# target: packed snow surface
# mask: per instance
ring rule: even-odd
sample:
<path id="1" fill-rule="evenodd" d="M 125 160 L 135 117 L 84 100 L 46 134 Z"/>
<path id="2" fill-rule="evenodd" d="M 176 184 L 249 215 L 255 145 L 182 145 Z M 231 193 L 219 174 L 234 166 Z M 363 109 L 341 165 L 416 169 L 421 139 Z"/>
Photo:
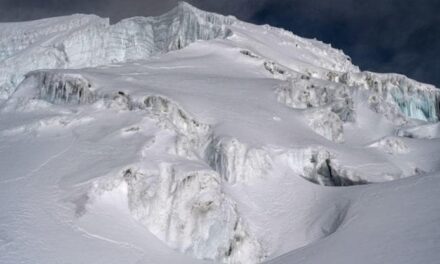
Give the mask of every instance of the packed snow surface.
<path id="1" fill-rule="evenodd" d="M 76 15 L 25 22 L 0 24 L 0 239 L 0 263 L 348 263 L 437 263 L 440 258 L 440 203 L 440 154 L 440 93 L 438 89 L 397 74 L 381 74 L 360 71 L 343 52 L 316 40 L 304 39 L 282 29 L 245 23 L 234 18 L 202 11 L 183 2 L 162 16 L 129 18 L 112 25 L 105 19 L 92 15 Z"/>

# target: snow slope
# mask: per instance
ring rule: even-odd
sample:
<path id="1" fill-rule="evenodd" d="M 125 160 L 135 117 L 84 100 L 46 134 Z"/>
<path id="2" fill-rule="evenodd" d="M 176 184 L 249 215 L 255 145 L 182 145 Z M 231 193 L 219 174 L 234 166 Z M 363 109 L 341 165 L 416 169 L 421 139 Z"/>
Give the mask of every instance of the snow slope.
<path id="1" fill-rule="evenodd" d="M 205 12 L 182 2 L 174 9 L 160 17 L 130 18 L 113 25 L 105 19 L 89 15 L 77 15 L 26 22 L 0 24 L 0 93 L 2 97 L 0 113 L 0 246 L 0 263 L 260 263 L 436 263 L 440 256 L 439 204 L 440 171 L 439 92 L 435 87 L 417 82 L 400 75 L 362 72 L 343 53 L 321 42 L 302 38 L 280 29 L 249 24 L 233 18 Z"/>

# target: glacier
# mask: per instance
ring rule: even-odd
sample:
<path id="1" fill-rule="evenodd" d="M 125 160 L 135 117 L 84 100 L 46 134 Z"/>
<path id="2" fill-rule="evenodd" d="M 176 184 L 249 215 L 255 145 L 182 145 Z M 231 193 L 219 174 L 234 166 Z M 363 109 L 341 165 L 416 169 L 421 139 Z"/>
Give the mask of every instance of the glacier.
<path id="1" fill-rule="evenodd" d="M 57 21 L 44 20 L 28 26 L 24 25 L 17 25 L 21 30 L 14 30 L 17 26 L 13 23 L 0 31 L 2 42 L 0 46 L 0 99 L 6 99 L 13 92 L 15 87 L 23 80 L 23 76 L 28 72 L 38 69 L 61 68 L 77 68 L 90 67 L 112 63 L 147 58 L 155 54 L 162 53 L 182 48 L 198 40 L 207 40 L 217 38 L 224 38 L 232 33 L 226 27 L 234 22 L 234 18 L 198 11 L 182 1 L 178 6 L 166 14 L 153 18 L 136 17 L 125 19 L 111 26 L 109 20 L 92 15 L 75 15 L 65 18 L 58 18 Z M 57 26 L 53 27 L 54 22 Z"/>
<path id="2" fill-rule="evenodd" d="M 379 104 L 384 105 L 397 106 L 404 115 L 409 118 L 433 122 L 439 121 L 439 97 L 440 95 L 438 89 L 431 85 L 422 84 L 401 75 L 393 74 L 380 74 L 368 72 L 360 74 L 345 74 L 340 78 L 340 82 L 363 87 L 370 90 L 374 93 L 372 95 L 374 101 L 379 101 Z"/>
<path id="3" fill-rule="evenodd" d="M 219 176 L 214 172 L 197 168 L 190 170 L 164 163 L 159 165 L 158 171 L 146 171 L 138 169 L 126 169 L 120 178 L 102 180 L 94 185 L 89 196 L 101 196 L 103 192 L 114 192 L 121 188 L 125 191 L 128 198 L 128 205 L 135 219 L 147 226 L 150 231 L 160 239 L 164 241 L 171 247 L 183 252 L 189 253 L 198 258 L 211 259 L 227 263 L 237 263 L 245 260 L 250 263 L 260 262 L 262 257 L 261 247 L 255 239 L 248 234 L 243 220 L 239 217 L 233 202 L 222 194 Z"/>
<path id="4" fill-rule="evenodd" d="M 175 8 L 158 17 L 132 17 L 111 25 L 109 19 L 80 14 L 18 23 L 0 23 L 0 201 L 0 263 L 238 263 L 436 263 L 439 258 L 438 222 L 440 173 L 439 140 L 440 96 L 438 88 L 399 75 L 361 71 L 343 52 L 315 39 L 307 39 L 268 25 L 252 25 L 236 18 L 203 11 L 181 1 Z"/>

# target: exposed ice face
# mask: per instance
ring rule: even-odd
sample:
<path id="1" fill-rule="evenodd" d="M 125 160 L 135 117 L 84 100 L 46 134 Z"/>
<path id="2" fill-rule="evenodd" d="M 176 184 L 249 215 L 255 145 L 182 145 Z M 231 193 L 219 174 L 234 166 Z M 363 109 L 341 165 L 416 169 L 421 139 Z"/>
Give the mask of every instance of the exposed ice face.
<path id="1" fill-rule="evenodd" d="M 404 76 L 395 74 L 380 74 L 368 72 L 362 73 L 349 73 L 343 74 L 339 80 L 351 86 L 359 86 L 369 90 L 371 94 L 369 101 L 372 109 L 379 113 L 383 114 L 389 119 L 393 121 L 400 119 L 398 111 L 408 118 L 421 120 L 431 122 L 438 122 L 440 114 L 440 91 L 433 86 L 416 82 Z"/>
<path id="2" fill-rule="evenodd" d="M 410 119 L 414 119 L 431 122 L 437 122 L 439 117 L 440 91 L 434 87 L 413 81 L 403 76 L 390 74 L 378 74 L 366 72 L 356 73 L 345 73 L 341 75 L 335 72 L 329 72 L 326 79 L 313 78 L 308 75 L 289 72 L 282 83 L 276 90 L 276 95 L 279 102 L 294 109 L 302 109 L 307 117 L 310 128 L 318 134 L 332 141 L 340 143 L 344 141 L 344 122 L 356 122 L 356 104 L 361 103 L 357 95 L 361 94 L 365 97 L 371 110 L 382 115 L 395 125 L 400 126 L 408 123 Z"/>
<path id="3" fill-rule="evenodd" d="M 310 181 L 325 186 L 348 186 L 369 183 L 361 175 L 354 170 L 346 167 L 340 164 L 335 156 L 325 149 L 317 147 L 319 148 L 292 149 L 286 151 L 277 158 L 282 162 L 285 163 L 290 170 Z"/>
<path id="4" fill-rule="evenodd" d="M 25 74 L 31 71 L 39 69 L 66 68 L 80 68 L 147 58 L 153 54 L 162 53 L 183 48 L 198 40 L 208 40 L 216 38 L 225 38 L 231 34 L 228 26 L 235 22 L 234 18 L 201 11 L 183 2 L 169 12 L 159 17 L 136 17 L 123 20 L 114 25 L 110 25 L 109 20 L 90 15 L 75 15 L 64 19 L 58 18 L 20 24 L 0 25 L 0 36 L 7 36 L 0 41 L 0 99 L 6 99 L 14 91 L 16 86 L 22 81 Z M 7 35 L 17 27 L 17 32 Z M 59 23 L 55 28 L 51 25 Z"/>
<path id="5" fill-rule="evenodd" d="M 162 129 L 169 130 L 171 139 L 164 145 L 157 146 L 154 139 L 152 143 L 147 143 L 146 149 L 155 153 L 142 152 L 142 156 L 155 155 L 164 155 L 165 159 L 151 166 L 148 160 L 142 160 L 139 164 L 131 165 L 118 176 L 113 175 L 94 181 L 92 188 L 87 194 L 89 204 L 93 203 L 95 198 L 107 192 L 117 192 L 121 187 L 126 190 L 128 201 L 128 206 L 134 218 L 142 224 L 158 238 L 170 247 L 200 259 L 207 259 L 225 263 L 259 263 L 265 258 L 265 251 L 238 212 L 235 202 L 223 192 L 224 184 L 229 184 L 215 170 L 203 164 L 201 158 L 211 134 L 211 127 L 195 119 L 175 102 L 163 96 L 148 96 L 139 102 L 132 100 L 130 95 L 121 92 L 114 95 L 100 94 L 98 101 L 103 101 L 105 106 L 115 110 L 125 111 L 129 110 L 142 111 Z M 58 74 L 59 80 L 65 80 L 66 76 Z M 54 101 L 49 97 L 42 97 L 43 100 Z M 59 103 L 69 103 L 69 101 L 60 99 Z M 57 86 L 56 90 L 63 90 L 62 86 Z M 82 76 L 76 76 L 81 80 Z"/>
<path id="6" fill-rule="evenodd" d="M 103 19 L 96 16 L 74 15 L 66 18 L 55 18 L 54 21 L 47 19 L 35 22 L 15 23 L 1 27 L 3 33 L 12 31 L 18 27 L 18 31 L 9 38 L 5 38 L 7 43 L 3 46 L 5 49 L 4 54 L 8 53 L 0 63 L 0 99 L 6 99 L 14 91 L 16 87 L 23 79 L 25 74 L 34 70 L 59 68 L 93 66 L 102 55 L 104 47 L 98 46 L 104 42 L 103 37 L 108 28 L 109 23 L 108 19 Z M 20 48 L 14 49 L 9 49 L 10 42 L 14 42 Z M 78 55 L 82 53 L 83 59 L 78 61 Z M 85 60 L 89 60 L 86 65 L 83 64 Z M 58 24 L 54 28 L 53 24 Z"/>
<path id="7" fill-rule="evenodd" d="M 205 170 L 185 171 L 167 164 L 161 164 L 159 171 L 154 172 L 126 170 L 123 176 L 128 188 L 128 194 L 129 206 L 135 218 L 148 227 L 151 232 L 170 246 L 183 252 L 189 253 L 200 259 L 208 259 L 220 261 L 224 263 L 259 263 L 263 257 L 261 247 L 258 243 L 247 231 L 236 211 L 235 204 L 222 193 L 221 178 L 215 171 Z"/>
<path id="8" fill-rule="evenodd" d="M 157 118 L 159 125 L 173 130 L 177 132 L 176 142 L 174 146 L 171 150 L 171 153 L 190 159 L 197 159 L 203 156 L 203 152 L 211 137 L 211 127 L 207 124 L 202 123 L 194 118 L 175 103 L 169 99 L 161 96 L 149 96 L 144 101 L 144 106 Z"/>
<path id="9" fill-rule="evenodd" d="M 276 91 L 278 102 L 295 109 L 305 109 L 304 114 L 307 118 L 309 127 L 318 134 L 329 140 L 340 143 L 344 142 L 343 126 L 343 122 L 354 122 L 355 118 L 354 101 L 351 95 L 354 89 L 347 86 L 328 81 L 318 80 L 305 75 L 301 75 L 294 78 L 290 78 L 277 88 Z"/>
<path id="10" fill-rule="evenodd" d="M 106 20 L 93 15 L 73 15 L 69 16 L 44 19 L 36 21 L 13 23 L 8 23 L 5 25 L 0 26 L 0 62 L 4 61 L 22 51 L 37 43 L 41 43 L 41 41 L 82 27 L 87 27 L 88 25 L 101 22 L 107 24 Z"/>
<path id="11" fill-rule="evenodd" d="M 71 74 L 46 71 L 41 71 L 39 72 L 35 72 L 28 74 L 27 78 L 29 83 L 34 83 L 35 87 L 39 94 L 39 98 L 54 103 L 72 103 L 77 104 L 92 103 L 96 98 L 93 88 L 91 83 L 79 74 Z"/>
<path id="12" fill-rule="evenodd" d="M 327 186 L 348 186 L 369 183 L 365 178 L 354 170 L 340 164 L 335 156 L 325 149 L 321 147 L 314 147 L 299 149 L 293 149 L 270 146 L 256 147 L 251 147 L 233 138 L 215 138 L 211 143 L 206 150 L 206 159 L 209 165 L 222 176 L 222 178 L 230 184 L 240 183 L 243 184 L 251 184 L 260 180 L 264 180 L 276 173 L 277 170 L 283 170 L 294 177 L 300 176 L 316 184 Z"/>
<path id="13" fill-rule="evenodd" d="M 207 147 L 205 153 L 205 158 L 208 164 L 222 176 L 224 180 L 232 184 L 239 182 L 240 183 L 249 183 L 258 179 L 264 178 L 272 168 L 272 159 L 268 151 L 262 148 L 252 148 L 234 138 L 228 138 L 214 138 Z"/>
<path id="14" fill-rule="evenodd" d="M 312 78 L 306 75 L 302 75 L 290 78 L 276 90 L 278 101 L 292 108 L 298 109 L 319 108 L 326 108 L 338 115 L 342 121 L 355 121 L 354 100 L 353 102 L 352 94 L 355 90 L 355 88 L 329 81 Z"/>

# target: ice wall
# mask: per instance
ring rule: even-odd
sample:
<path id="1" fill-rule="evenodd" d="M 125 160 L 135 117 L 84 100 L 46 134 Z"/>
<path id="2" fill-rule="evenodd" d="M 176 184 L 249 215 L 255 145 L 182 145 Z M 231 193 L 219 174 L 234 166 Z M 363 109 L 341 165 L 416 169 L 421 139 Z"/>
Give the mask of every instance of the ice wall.
<path id="1" fill-rule="evenodd" d="M 287 79 L 276 91 L 278 101 L 292 108 L 298 109 L 319 108 L 325 108 L 338 115 L 342 121 L 354 121 L 355 119 L 354 102 L 352 96 L 353 88 L 333 82 L 329 81 L 312 78 L 306 75 L 299 75 Z"/>
<path id="2" fill-rule="evenodd" d="M 394 119 L 397 115 L 391 112 L 396 108 L 408 118 L 416 119 L 431 122 L 438 122 L 440 115 L 440 90 L 431 85 L 419 83 L 402 75 L 392 74 L 380 74 L 368 72 L 361 73 L 346 73 L 341 76 L 340 81 L 351 86 L 359 86 L 371 91 L 370 104 L 375 111 L 384 113 L 390 119 Z"/>
<path id="3" fill-rule="evenodd" d="M 268 177 L 272 177 L 280 171 L 284 169 L 283 173 L 290 174 L 294 177 L 302 177 L 314 183 L 327 186 L 345 186 L 369 183 L 366 179 L 354 170 L 342 165 L 338 162 L 337 157 L 327 150 L 321 147 L 315 147 L 295 149 L 289 149 L 272 146 L 252 147 L 234 138 L 224 137 L 214 137 L 209 146 L 206 148 L 205 157 L 206 162 L 216 171 L 221 175 L 223 179 L 230 184 L 249 184 Z"/>
<path id="4" fill-rule="evenodd" d="M 27 86 L 33 88 L 37 93 L 39 98 L 54 103 L 82 104 L 95 102 L 96 96 L 92 84 L 80 74 L 66 73 L 54 71 L 38 71 L 27 74 L 26 78 Z"/>
<path id="5" fill-rule="evenodd" d="M 6 99 L 13 93 L 17 85 L 22 81 L 25 74 L 31 71 L 39 69 L 72 68 L 90 67 L 117 62 L 147 58 L 153 54 L 161 53 L 182 48 L 198 40 L 208 40 L 216 38 L 225 38 L 231 34 L 228 26 L 235 22 L 234 18 L 201 11 L 183 2 L 169 12 L 159 17 L 136 17 L 123 20 L 114 25 L 110 25 L 109 20 L 91 15 L 78 15 L 20 23 L 8 23 L 0 24 L 0 36 L 7 36 L 0 40 L 0 99 Z M 15 32 L 12 36 L 8 36 L 11 32 Z"/>
<path id="6" fill-rule="evenodd" d="M 251 148 L 245 144 L 234 138 L 222 137 L 215 137 L 206 148 L 205 153 L 205 159 L 209 165 L 221 175 L 229 184 L 242 183 L 249 183 L 259 178 L 262 178 L 266 176 L 272 168 L 272 158 L 269 153 L 269 152 L 262 148 Z"/>
<path id="7" fill-rule="evenodd" d="M 158 122 L 162 127 L 174 130 L 177 135 L 175 144 L 170 151 L 173 154 L 189 159 L 198 159 L 203 157 L 204 150 L 210 139 L 212 131 L 210 126 L 197 120 L 179 106 L 178 104 L 167 98 L 162 96 L 149 96 L 145 98 L 143 106 L 153 114 Z"/>
<path id="8" fill-rule="evenodd" d="M 129 169 L 125 171 L 123 177 L 128 186 L 128 192 L 129 206 L 135 218 L 148 227 L 151 232 L 170 246 L 183 252 L 189 253 L 198 258 L 215 260 L 225 263 L 259 263 L 263 256 L 261 246 L 247 231 L 235 207 L 235 203 L 223 194 L 220 175 L 211 170 L 190 170 L 163 163 L 158 171 L 136 171 Z"/>

